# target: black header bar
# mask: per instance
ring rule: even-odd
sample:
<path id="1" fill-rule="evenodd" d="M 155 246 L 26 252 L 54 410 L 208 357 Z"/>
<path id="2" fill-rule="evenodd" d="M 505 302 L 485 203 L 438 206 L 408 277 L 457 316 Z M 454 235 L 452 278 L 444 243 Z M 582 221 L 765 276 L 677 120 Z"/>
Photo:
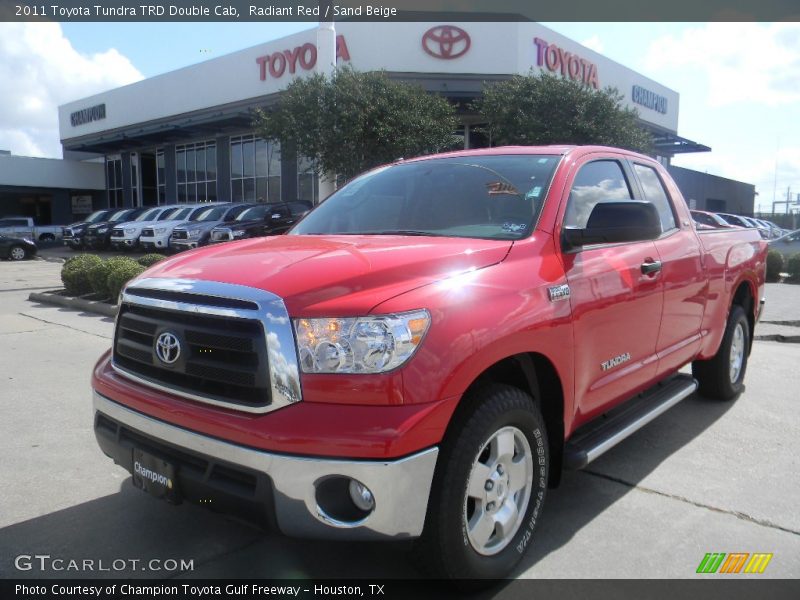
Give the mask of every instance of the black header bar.
<path id="1" fill-rule="evenodd" d="M 178 0 L 149 2 L 145 0 L 0 0 L 0 21 L 117 22 L 168 22 L 183 21 L 234 22 L 317 22 L 321 20 L 345 20 L 374 22 L 503 21 L 643 22 L 678 21 L 800 21 L 800 2 L 795 0 L 663 0 L 652 2 L 637 0 L 571 0 L 567 2 L 532 0 L 351 0 Z"/>

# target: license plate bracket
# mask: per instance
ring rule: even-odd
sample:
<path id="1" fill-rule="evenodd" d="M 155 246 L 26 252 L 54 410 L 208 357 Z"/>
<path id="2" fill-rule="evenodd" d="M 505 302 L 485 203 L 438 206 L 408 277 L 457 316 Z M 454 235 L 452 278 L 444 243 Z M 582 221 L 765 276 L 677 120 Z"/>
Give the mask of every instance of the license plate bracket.
<path id="1" fill-rule="evenodd" d="M 157 498 L 162 499 L 174 504 L 180 504 L 181 498 L 177 478 L 177 468 L 172 463 L 138 448 L 134 448 L 132 452 L 132 481 L 134 486 Z"/>

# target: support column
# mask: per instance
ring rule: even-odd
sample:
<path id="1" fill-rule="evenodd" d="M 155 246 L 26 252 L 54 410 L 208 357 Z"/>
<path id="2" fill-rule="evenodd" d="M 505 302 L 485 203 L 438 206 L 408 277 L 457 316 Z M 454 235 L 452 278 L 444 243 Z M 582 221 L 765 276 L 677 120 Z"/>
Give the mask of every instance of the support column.
<path id="1" fill-rule="evenodd" d="M 130 152 L 122 152 L 121 155 L 122 179 L 123 185 L 123 208 L 129 208 L 133 207 L 132 181 L 131 172 L 131 159 Z"/>
<path id="2" fill-rule="evenodd" d="M 177 182 L 177 170 L 175 148 L 175 144 L 168 144 L 163 147 L 164 153 L 165 179 L 165 200 L 166 204 L 176 204 L 178 199 Z"/>
<path id="3" fill-rule="evenodd" d="M 230 156 L 230 136 L 220 136 L 215 139 L 216 143 L 217 169 L 217 200 L 227 202 L 231 200 Z"/>
<path id="4" fill-rule="evenodd" d="M 297 154 L 293 143 L 281 141 L 280 151 L 281 161 L 281 200 L 285 202 L 292 202 L 297 200 L 298 191 L 297 186 Z"/>

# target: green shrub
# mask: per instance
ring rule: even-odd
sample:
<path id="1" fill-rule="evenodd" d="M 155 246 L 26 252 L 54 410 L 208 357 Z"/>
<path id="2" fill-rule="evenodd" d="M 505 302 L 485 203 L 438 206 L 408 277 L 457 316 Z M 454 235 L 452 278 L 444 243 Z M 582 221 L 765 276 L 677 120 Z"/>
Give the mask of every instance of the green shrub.
<path id="1" fill-rule="evenodd" d="M 93 292 L 103 297 L 112 297 L 108 285 L 108 278 L 111 272 L 120 265 L 136 264 L 136 261 L 127 257 L 112 257 L 105 261 L 90 268 L 88 275 L 89 281 Z"/>
<path id="2" fill-rule="evenodd" d="M 88 276 L 89 270 L 97 265 L 103 262 L 97 255 L 83 254 L 71 258 L 63 265 L 61 273 L 61 279 L 68 294 L 75 295 L 84 295 L 92 292 L 91 284 Z"/>
<path id="3" fill-rule="evenodd" d="M 786 269 L 789 274 L 788 280 L 796 283 L 800 283 L 800 253 L 796 253 L 789 257 L 786 263 Z"/>
<path id="4" fill-rule="evenodd" d="M 766 282 L 778 282 L 780 278 L 780 274 L 783 270 L 784 266 L 784 258 L 782 254 L 775 250 L 770 250 L 767 255 L 766 264 Z"/>
<path id="5" fill-rule="evenodd" d="M 122 263 L 114 265 L 108 276 L 107 283 L 109 290 L 109 294 L 111 298 L 116 300 L 120 292 L 126 283 L 143 272 L 146 269 L 130 258 L 128 263 Z"/>
<path id="6" fill-rule="evenodd" d="M 151 253 L 141 256 L 136 262 L 140 265 L 145 267 L 149 267 L 165 258 L 163 255 L 156 253 Z"/>

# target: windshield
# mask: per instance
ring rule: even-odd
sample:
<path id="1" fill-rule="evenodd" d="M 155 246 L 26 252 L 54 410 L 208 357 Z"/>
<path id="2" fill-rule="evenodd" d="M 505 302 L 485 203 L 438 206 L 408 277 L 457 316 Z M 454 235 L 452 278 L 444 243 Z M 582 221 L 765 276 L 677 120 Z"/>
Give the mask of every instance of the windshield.
<path id="1" fill-rule="evenodd" d="M 87 216 L 86 222 L 90 223 L 94 223 L 102 220 L 108 213 L 108 211 L 102 210 L 101 211 L 97 211 L 93 213 L 88 217 Z"/>
<path id="2" fill-rule="evenodd" d="M 327 199 L 292 230 L 291 234 L 343 234 L 420 235 L 496 239 L 520 239 L 530 234 L 543 204 L 549 183 L 560 157 L 552 155 L 499 155 L 443 158 L 396 164 L 371 171 L 352 181 Z"/>
<path id="3" fill-rule="evenodd" d="M 130 209 L 125 209 L 115 212 L 109 219 L 109 221 L 113 222 L 117 222 L 119 221 L 125 217 L 130 213 Z"/>
<path id="4" fill-rule="evenodd" d="M 162 209 L 158 208 L 155 208 L 148 210 L 143 213 L 133 220 L 140 222 L 145 221 L 149 221 L 154 220 Z"/>
<path id="5" fill-rule="evenodd" d="M 166 212 L 161 215 L 158 220 L 160 221 L 169 220 L 185 220 L 193 210 L 191 207 L 180 207 Z"/>
<path id="6" fill-rule="evenodd" d="M 268 211 L 273 210 L 273 205 L 261 205 L 257 206 L 251 207 L 243 211 L 236 217 L 235 221 L 259 220 L 264 218 Z"/>
<path id="7" fill-rule="evenodd" d="M 220 207 L 208 208 L 206 209 L 194 214 L 191 219 L 193 221 L 204 222 L 221 220 L 223 216 L 228 209 L 226 206 L 218 206 Z"/>

